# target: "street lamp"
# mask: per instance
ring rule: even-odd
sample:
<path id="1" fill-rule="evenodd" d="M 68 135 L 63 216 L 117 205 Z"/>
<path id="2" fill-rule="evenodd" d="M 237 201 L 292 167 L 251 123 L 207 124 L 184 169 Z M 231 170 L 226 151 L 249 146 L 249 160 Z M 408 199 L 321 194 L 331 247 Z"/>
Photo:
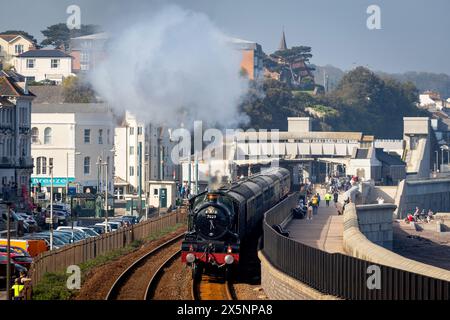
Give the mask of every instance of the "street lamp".
<path id="1" fill-rule="evenodd" d="M 66 152 L 66 197 L 65 202 L 68 203 L 68 199 L 69 181 L 69 152 Z M 78 155 L 81 155 L 81 152 L 74 152 L 74 157 Z"/>
<path id="2" fill-rule="evenodd" d="M 441 151 L 441 156 L 442 168 L 444 165 L 444 150 L 448 151 L 447 152 L 449 151 L 449 147 L 447 145 L 443 145 L 440 147 Z M 447 167 L 448 165 L 449 159 L 447 159 Z M 444 171 L 443 169 L 442 171 Z"/>
<path id="3" fill-rule="evenodd" d="M 439 172 L 439 154 L 437 150 L 435 150 L 436 158 L 436 172 Z"/>
<path id="4" fill-rule="evenodd" d="M 51 177 L 50 196 L 50 250 L 53 250 L 53 164 L 51 164 L 47 167 L 49 167 Z"/>

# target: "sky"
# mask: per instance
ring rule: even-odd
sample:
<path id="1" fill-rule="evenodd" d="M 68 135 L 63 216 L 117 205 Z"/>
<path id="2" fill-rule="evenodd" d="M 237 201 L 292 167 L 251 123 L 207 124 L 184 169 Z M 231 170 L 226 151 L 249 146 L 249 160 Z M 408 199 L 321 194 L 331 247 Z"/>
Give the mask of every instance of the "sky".
<path id="1" fill-rule="evenodd" d="M 421 71 L 450 74 L 450 1 L 444 0 L 276 0 L 94 0 L 0 0 L 0 30 L 19 29 L 27 31 L 42 41 L 41 30 L 52 24 L 67 21 L 66 7 L 76 3 L 81 9 L 82 24 L 100 24 L 108 29 L 126 26 L 128 22 L 133 21 L 137 15 L 149 15 L 166 4 L 177 4 L 184 8 L 204 13 L 209 17 L 216 26 L 229 35 L 248 40 L 258 42 L 266 53 L 272 53 L 278 46 L 283 28 L 285 30 L 288 47 L 299 45 L 311 46 L 313 55 L 311 62 L 318 65 L 330 64 L 348 70 L 358 65 L 366 66 L 373 70 L 395 73 L 410 71 Z M 381 30 L 368 30 L 366 23 L 369 16 L 366 11 L 370 5 L 379 5 L 381 12 Z"/>

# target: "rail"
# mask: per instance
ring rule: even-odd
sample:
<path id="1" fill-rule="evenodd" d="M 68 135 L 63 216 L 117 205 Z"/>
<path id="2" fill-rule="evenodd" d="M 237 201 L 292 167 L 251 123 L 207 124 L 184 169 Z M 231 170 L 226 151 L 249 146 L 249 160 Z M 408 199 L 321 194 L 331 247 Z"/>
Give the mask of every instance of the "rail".
<path id="1" fill-rule="evenodd" d="M 154 249 L 148 252 L 136 260 L 125 270 L 122 273 L 116 280 L 110 289 L 106 297 L 106 300 L 112 300 L 116 299 L 119 293 L 121 288 L 132 275 L 134 271 L 154 255 L 159 252 L 180 240 L 184 237 L 184 233 L 171 239 L 160 245 Z M 149 295 L 149 289 L 154 281 L 154 275 L 148 285 L 144 294 L 144 300 L 146 300 Z M 166 265 L 167 261 L 162 265 Z M 160 267 L 157 272 L 162 268 Z M 179 254 L 179 251 L 176 253 Z"/>
<path id="2" fill-rule="evenodd" d="M 45 273 L 64 271 L 69 265 L 77 265 L 107 253 L 127 246 L 136 240 L 142 240 L 155 233 L 160 232 L 181 222 L 185 222 L 187 215 L 186 210 L 178 210 L 163 216 L 156 218 L 119 230 L 75 243 L 56 250 L 44 252 L 34 259 L 33 263 L 30 269 L 30 273 L 33 285 L 36 285 L 43 277 Z"/>
<path id="3" fill-rule="evenodd" d="M 262 254 L 276 269 L 305 284 L 323 293 L 346 299 L 356 300 L 450 300 L 450 282 L 406 271 L 356 258 L 339 253 L 329 253 L 306 245 L 284 236 L 275 231 L 272 226 L 283 222 L 289 217 L 291 208 L 295 205 L 296 195 L 292 195 L 266 213 L 263 224 L 264 237 Z M 370 289 L 367 283 L 375 265 L 379 268 L 380 282 Z"/>

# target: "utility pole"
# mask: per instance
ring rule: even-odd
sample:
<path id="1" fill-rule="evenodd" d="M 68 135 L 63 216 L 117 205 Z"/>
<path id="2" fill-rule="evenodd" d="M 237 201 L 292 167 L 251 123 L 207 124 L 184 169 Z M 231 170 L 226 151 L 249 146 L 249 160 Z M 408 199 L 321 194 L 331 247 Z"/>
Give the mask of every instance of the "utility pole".
<path id="1" fill-rule="evenodd" d="M 53 250 L 53 165 L 50 165 L 49 168 L 51 176 L 51 180 L 50 201 L 50 218 L 51 222 L 50 223 L 50 250 Z"/>
<path id="2" fill-rule="evenodd" d="M 139 216 L 143 215 L 142 214 L 142 142 L 139 142 L 138 145 L 138 198 L 139 196 L 138 204 L 138 208 Z"/>
<path id="3" fill-rule="evenodd" d="M 195 176 L 195 194 L 196 196 L 199 192 L 199 188 L 198 181 L 199 177 L 198 170 L 198 157 L 196 153 L 195 158 L 195 174 L 194 172 Z"/>
<path id="4" fill-rule="evenodd" d="M 10 233 L 10 228 L 11 204 L 7 202 L 7 263 L 6 268 L 7 266 L 6 282 L 7 296 L 7 300 L 11 300 L 11 268 L 10 241 L 11 236 Z"/>
<path id="5" fill-rule="evenodd" d="M 109 163 L 105 162 L 105 200 L 105 224 L 106 234 L 108 231 L 108 164 Z"/>

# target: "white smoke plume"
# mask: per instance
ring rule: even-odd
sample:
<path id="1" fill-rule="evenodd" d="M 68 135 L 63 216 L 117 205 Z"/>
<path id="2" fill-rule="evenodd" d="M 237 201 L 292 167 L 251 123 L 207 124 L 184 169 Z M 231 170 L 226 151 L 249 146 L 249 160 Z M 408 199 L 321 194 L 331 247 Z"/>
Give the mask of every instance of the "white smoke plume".
<path id="1" fill-rule="evenodd" d="M 238 103 L 248 89 L 248 81 L 240 76 L 240 62 L 243 54 L 231 45 L 230 39 L 214 25 L 206 15 L 186 10 L 170 4 L 147 18 L 133 21 L 111 36 L 105 59 L 92 73 L 90 80 L 99 95 L 119 111 L 128 110 L 137 115 L 137 118 L 151 123 L 178 126 L 182 123 L 187 127 L 191 127 L 194 120 L 202 120 L 211 125 L 219 125 L 223 127 L 232 127 L 247 120 L 238 110 Z"/>

